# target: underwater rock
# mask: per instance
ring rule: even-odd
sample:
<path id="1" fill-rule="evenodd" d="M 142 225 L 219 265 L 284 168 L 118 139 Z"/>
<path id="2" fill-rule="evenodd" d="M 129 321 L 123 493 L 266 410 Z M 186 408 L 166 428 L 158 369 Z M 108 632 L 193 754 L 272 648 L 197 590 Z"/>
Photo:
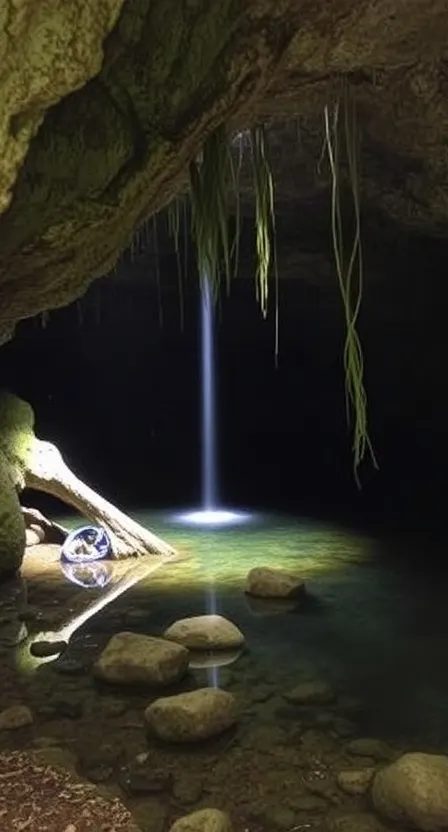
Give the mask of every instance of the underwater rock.
<path id="1" fill-rule="evenodd" d="M 116 832 L 139 832 L 129 812 L 119 799 L 105 800 L 97 789 L 89 784 L 80 783 L 78 779 L 66 772 L 40 762 L 32 755 L 19 752 L 0 753 L 0 782 L 8 776 L 8 787 L 0 791 L 0 816 L 3 830 L 29 829 L 35 832 L 94 832 L 107 828 Z"/>
<path id="2" fill-rule="evenodd" d="M 72 752 L 65 748 L 60 747 L 56 745 L 48 746 L 46 747 L 37 748 L 31 752 L 38 763 L 42 763 L 67 772 L 79 779 L 76 768 L 77 762 L 76 756 Z M 39 738 L 48 740 L 54 738 Z"/>
<path id="3" fill-rule="evenodd" d="M 347 794 L 352 795 L 364 795 L 369 789 L 375 775 L 375 769 L 371 767 L 359 770 L 350 770 L 340 771 L 337 776 L 337 783 L 340 789 Z"/>
<path id="4" fill-rule="evenodd" d="M 345 747 L 345 751 L 353 755 L 361 757 L 368 757 L 380 761 L 389 761 L 397 757 L 396 752 L 386 743 L 384 741 L 372 738 L 358 738 L 350 741 Z"/>
<path id="5" fill-rule="evenodd" d="M 249 595 L 255 596 L 261 598 L 294 598 L 302 596 L 305 591 L 305 583 L 303 579 L 282 569 L 267 567 L 254 567 L 248 574 L 246 580 L 245 592 Z"/>
<path id="6" fill-rule="evenodd" d="M 325 832 L 387 832 L 383 824 L 372 814 L 365 812 L 357 812 L 349 814 L 337 812 L 333 815 L 327 816 L 324 828 Z"/>
<path id="7" fill-rule="evenodd" d="M 202 615 L 178 620 L 165 631 L 164 638 L 177 642 L 192 650 L 224 650 L 238 648 L 244 644 L 244 637 L 241 631 L 231 622 L 219 615 Z"/>
<path id="8" fill-rule="evenodd" d="M 203 794 L 204 788 L 201 779 L 196 775 L 182 773 L 175 778 L 172 790 L 173 797 L 176 803 L 185 806 L 191 806 L 199 801 Z"/>
<path id="9" fill-rule="evenodd" d="M 64 641 L 55 641 L 53 642 L 45 640 L 33 642 L 30 647 L 30 652 L 34 657 L 44 658 L 59 655 L 66 651 L 68 644 Z"/>
<path id="10" fill-rule="evenodd" d="M 284 698 L 289 702 L 300 705 L 327 704 L 334 702 L 336 696 L 332 687 L 324 681 L 318 680 L 305 681 L 299 684 L 292 690 L 284 693 Z"/>
<path id="11" fill-rule="evenodd" d="M 33 723 L 33 716 L 31 711 L 26 705 L 14 705 L 0 712 L 0 730 L 15 730 L 29 725 Z"/>
<path id="12" fill-rule="evenodd" d="M 93 669 L 94 674 L 97 678 L 110 683 L 127 685 L 138 684 L 145 684 L 155 687 L 168 685 L 178 681 L 184 676 L 188 669 L 189 657 L 188 650 L 183 646 L 167 640 L 128 632 L 117 633 L 112 637 L 96 662 Z"/>
<path id="13" fill-rule="evenodd" d="M 448 828 L 448 756 L 419 753 L 407 753 L 394 762 L 377 773 L 373 783 L 372 796 L 375 809 L 386 818 L 413 825 L 419 829 L 428 832 L 435 832 Z"/>
<path id="14" fill-rule="evenodd" d="M 228 815 L 220 810 L 216 809 L 201 809 L 177 820 L 171 827 L 169 832 L 232 832 L 232 826 L 231 821 Z"/>
<path id="15" fill-rule="evenodd" d="M 292 830 L 296 824 L 296 818 L 295 813 L 291 808 L 279 806 L 281 807 L 270 807 L 263 816 L 263 819 L 268 829 L 285 830 Z"/>
<path id="16" fill-rule="evenodd" d="M 172 781 L 172 775 L 168 772 L 158 769 L 154 769 L 151 764 L 145 758 L 145 762 L 134 761 L 120 777 L 120 784 L 123 789 L 131 795 L 137 796 L 160 793 L 170 788 Z"/>
<path id="17" fill-rule="evenodd" d="M 141 832 L 164 832 L 167 828 L 168 807 L 158 799 L 153 797 L 134 799 L 132 806 L 132 812 L 137 822 Z"/>
<path id="18" fill-rule="evenodd" d="M 219 689 L 204 688 L 194 691 L 158 699 L 145 710 L 145 719 L 152 730 L 160 739 L 170 742 L 194 742 L 207 739 L 220 734 L 235 724 L 237 720 L 237 710 L 236 701 L 232 694 Z"/>

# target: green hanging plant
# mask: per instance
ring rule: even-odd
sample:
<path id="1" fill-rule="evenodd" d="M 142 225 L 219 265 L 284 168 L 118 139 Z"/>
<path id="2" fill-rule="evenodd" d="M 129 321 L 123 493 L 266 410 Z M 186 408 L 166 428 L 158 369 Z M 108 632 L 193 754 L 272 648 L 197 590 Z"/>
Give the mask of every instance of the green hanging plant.
<path id="1" fill-rule="evenodd" d="M 228 198 L 234 175 L 230 150 L 227 135 L 224 128 L 220 128 L 211 135 L 204 145 L 201 161 L 191 161 L 190 169 L 191 228 L 197 254 L 197 264 L 200 280 L 209 280 L 216 301 L 218 297 L 220 287 L 221 263 L 224 271 L 226 286 L 229 291 L 232 272 L 231 267 L 231 250 L 228 225 Z"/>
<path id="2" fill-rule="evenodd" d="M 367 399 L 364 383 L 364 365 L 362 349 L 356 327 L 359 315 L 363 291 L 363 267 L 359 188 L 359 148 L 355 102 L 350 97 L 348 87 L 344 84 L 341 96 L 332 109 L 326 107 L 324 112 L 326 148 L 330 167 L 332 184 L 331 203 L 331 225 L 333 249 L 339 286 L 343 304 L 346 328 L 346 335 L 343 358 L 344 364 L 346 403 L 348 423 L 353 425 L 353 464 L 355 480 L 360 487 L 358 469 L 365 456 L 369 454 L 375 467 L 378 467 L 368 430 Z M 343 225 L 341 202 L 340 172 L 343 161 L 343 154 L 341 146 L 341 132 L 344 146 L 353 205 L 354 229 L 351 245 L 346 254 L 344 247 L 346 241 Z"/>

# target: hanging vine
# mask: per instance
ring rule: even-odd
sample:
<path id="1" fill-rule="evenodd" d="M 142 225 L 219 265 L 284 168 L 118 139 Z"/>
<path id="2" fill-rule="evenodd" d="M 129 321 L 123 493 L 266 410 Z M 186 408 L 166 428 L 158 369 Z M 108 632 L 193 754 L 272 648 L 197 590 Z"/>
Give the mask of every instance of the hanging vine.
<path id="1" fill-rule="evenodd" d="M 367 399 L 364 383 L 364 365 L 362 349 L 357 331 L 357 326 L 363 291 L 363 263 L 361 237 L 361 223 L 359 189 L 359 146 L 355 100 L 349 94 L 348 86 L 344 82 L 340 98 L 331 109 L 327 106 L 324 112 L 326 149 L 331 173 L 331 231 L 336 270 L 344 310 L 346 333 L 343 358 L 344 364 L 347 417 L 349 425 L 353 425 L 353 464 L 355 480 L 360 487 L 358 469 L 368 452 L 376 468 L 377 464 L 368 430 Z M 354 224 L 353 238 L 346 254 L 344 247 L 346 242 L 343 224 L 341 202 L 341 168 L 343 164 L 344 150 L 352 199 Z"/>
<path id="2" fill-rule="evenodd" d="M 177 266 L 178 288 L 180 326 L 182 332 L 184 329 L 184 292 L 183 281 L 182 258 L 180 245 L 181 223 L 181 206 L 185 201 L 179 198 L 172 201 L 168 207 L 167 211 L 168 233 L 173 238 L 176 256 Z"/>

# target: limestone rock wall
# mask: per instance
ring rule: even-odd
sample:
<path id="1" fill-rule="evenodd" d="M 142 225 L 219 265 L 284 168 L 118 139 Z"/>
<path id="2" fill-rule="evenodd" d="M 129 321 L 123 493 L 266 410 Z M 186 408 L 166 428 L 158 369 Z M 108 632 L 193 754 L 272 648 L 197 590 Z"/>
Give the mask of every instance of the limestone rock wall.
<path id="1" fill-rule="evenodd" d="M 2 156 L 0 183 L 0 341 L 9 338 L 18 320 L 68 303 L 82 294 L 91 281 L 110 270 L 138 227 L 151 214 L 163 207 L 185 184 L 187 163 L 198 153 L 206 136 L 221 122 L 233 129 L 248 127 L 260 118 L 275 120 L 296 116 L 314 119 L 320 124 L 324 106 L 333 100 L 342 75 L 358 98 L 366 171 L 361 183 L 362 199 L 371 202 L 390 220 L 422 233 L 448 234 L 448 205 L 445 196 L 448 172 L 444 135 L 448 124 L 447 69 L 448 0 L 408 0 L 404 9 L 401 0 L 330 0 L 324 4 L 303 0 L 201 0 L 105 0 L 95 3 L 22 0 L 8 1 L 0 13 L 0 149 Z M 316 148 L 322 143 L 321 127 L 315 133 Z"/>

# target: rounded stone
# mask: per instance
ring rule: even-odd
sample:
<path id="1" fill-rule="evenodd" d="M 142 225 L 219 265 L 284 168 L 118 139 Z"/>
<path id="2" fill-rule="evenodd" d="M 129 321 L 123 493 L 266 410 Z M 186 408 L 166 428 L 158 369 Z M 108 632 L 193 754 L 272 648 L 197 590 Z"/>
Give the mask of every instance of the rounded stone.
<path id="1" fill-rule="evenodd" d="M 347 770 L 339 772 L 337 776 L 337 783 L 340 789 L 347 794 L 356 796 L 365 794 L 369 789 L 375 775 L 375 769 L 371 767 L 366 767 L 368 768 L 357 770 Z"/>
<path id="2" fill-rule="evenodd" d="M 169 832 L 231 832 L 232 828 L 231 820 L 227 814 L 217 809 L 202 809 L 185 816 L 177 820 L 171 827 Z"/>
<path id="3" fill-rule="evenodd" d="M 228 692 L 212 688 L 204 688 L 194 691 L 157 699 L 145 710 L 145 718 L 152 731 L 161 739 L 168 742 L 186 743 L 204 740 L 220 734 L 235 724 L 237 720 L 237 708 L 235 698 Z"/>
<path id="4" fill-rule="evenodd" d="M 33 724 L 33 716 L 31 711 L 26 705 L 14 705 L 0 712 L 0 730 L 16 730 L 29 725 Z"/>
<path id="5" fill-rule="evenodd" d="M 237 626 L 225 618 L 219 615 L 202 615 L 182 619 L 175 622 L 164 632 L 164 638 L 179 643 L 192 650 L 229 650 L 241 647 L 244 643 L 244 636 Z"/>
<path id="6" fill-rule="evenodd" d="M 283 695 L 285 699 L 293 704 L 303 705 L 324 704 L 329 704 L 335 700 L 335 693 L 332 687 L 324 681 L 318 680 L 305 681 L 299 684 L 294 688 Z"/>
<path id="7" fill-rule="evenodd" d="M 420 753 L 408 753 L 378 772 L 373 783 L 372 798 L 375 809 L 386 818 L 408 824 L 426 832 L 437 832 L 448 828 L 448 756 Z"/>
<path id="8" fill-rule="evenodd" d="M 117 633 L 112 637 L 96 662 L 93 669 L 94 674 L 97 678 L 110 683 L 127 685 L 138 684 L 145 684 L 152 687 L 158 687 L 168 685 L 179 681 L 187 672 L 189 660 L 188 650 L 183 646 L 167 640 L 128 632 Z"/>
<path id="9" fill-rule="evenodd" d="M 261 598 L 294 598 L 299 597 L 304 594 L 305 588 L 305 583 L 302 578 L 283 569 L 267 567 L 254 567 L 248 574 L 246 580 L 245 592 L 249 595 Z"/>

